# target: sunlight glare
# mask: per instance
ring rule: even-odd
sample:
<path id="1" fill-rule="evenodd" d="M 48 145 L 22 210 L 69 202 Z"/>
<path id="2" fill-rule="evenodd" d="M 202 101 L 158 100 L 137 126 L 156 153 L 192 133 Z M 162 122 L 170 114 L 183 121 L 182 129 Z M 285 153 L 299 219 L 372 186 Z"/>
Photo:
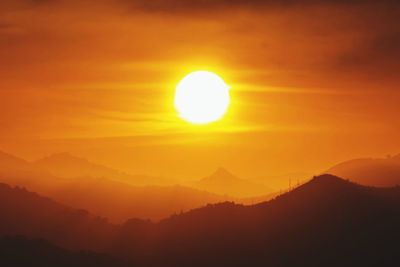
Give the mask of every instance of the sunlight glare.
<path id="1" fill-rule="evenodd" d="M 206 124 L 221 119 L 226 112 L 230 103 L 229 88 L 227 84 L 217 75 L 208 71 L 197 71 L 189 74 L 180 81 L 176 88 L 175 101 L 175 106 L 181 118 L 193 124 Z"/>

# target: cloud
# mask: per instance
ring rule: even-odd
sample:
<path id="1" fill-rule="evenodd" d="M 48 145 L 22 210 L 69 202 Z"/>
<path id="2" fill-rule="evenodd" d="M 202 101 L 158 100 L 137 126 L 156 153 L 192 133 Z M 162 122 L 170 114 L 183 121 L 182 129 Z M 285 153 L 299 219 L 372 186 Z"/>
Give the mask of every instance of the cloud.
<path id="1" fill-rule="evenodd" d="M 0 36 L 2 33 L 6 33 L 13 29 L 15 26 L 16 25 L 9 23 L 5 22 L 1 22 L 0 20 Z"/>
<path id="2" fill-rule="evenodd" d="M 399 5 L 399 2 L 395 0 L 382 0 L 377 3 L 377 1 L 371 0 L 306 0 L 302 1 L 292 0 L 154 0 L 150 1 L 146 0 L 132 0 L 134 1 L 124 0 L 126 2 L 131 4 L 134 8 L 141 9 L 148 11 L 174 12 L 185 11 L 201 11 L 205 9 L 210 10 L 236 8 L 243 8 L 248 9 L 268 7 L 302 7 L 312 5 L 351 5 L 368 4 L 391 5 Z"/>
<path id="3" fill-rule="evenodd" d="M 400 45 L 400 32 L 386 32 L 381 34 L 378 34 L 368 42 L 366 42 L 359 46 L 356 46 L 352 52 L 345 55 L 341 58 L 343 63 L 353 66 L 361 64 L 365 64 L 372 61 L 384 61 L 397 62 L 400 57 L 400 53 L 399 49 Z"/>
<path id="4" fill-rule="evenodd" d="M 316 48 L 307 60 L 300 56 L 310 53 L 303 48 L 301 43 L 297 44 L 297 49 L 294 44 L 285 43 L 286 52 L 277 53 L 283 62 L 285 55 L 289 56 L 288 61 L 295 62 L 298 57 L 302 60 L 298 66 L 303 69 L 310 67 L 312 72 L 316 69 L 324 69 L 328 72 L 344 73 L 349 72 L 372 77 L 386 77 L 392 79 L 400 63 L 400 29 L 398 25 L 398 19 L 400 15 L 400 1 L 394 0 L 306 0 L 302 1 L 288 0 L 157 0 L 150 1 L 142 0 L 122 0 L 131 5 L 135 10 L 145 12 L 187 16 L 196 15 L 209 15 L 213 18 L 234 10 L 244 10 L 254 14 L 254 20 L 259 19 L 258 15 L 267 15 L 275 14 L 279 17 L 286 18 L 289 24 L 295 21 L 304 28 L 299 31 L 309 38 L 310 42 L 306 40 L 307 46 Z M 255 24 L 253 28 L 243 27 L 242 35 L 247 37 L 255 26 L 264 37 L 259 36 L 260 43 L 274 44 L 274 40 L 265 41 L 266 36 L 271 32 L 268 25 L 260 21 L 260 25 Z M 267 58 L 259 54 L 259 60 L 268 62 L 277 61 L 281 65 L 287 65 L 269 53 Z M 282 31 L 277 37 L 296 35 L 297 26 L 293 25 L 286 33 Z M 313 58 L 321 57 L 321 62 L 316 63 L 312 66 L 304 64 Z M 326 44 L 320 40 L 322 35 L 326 36 Z M 344 41 L 342 37 L 346 32 L 350 34 Z M 329 55 L 329 50 L 335 51 L 333 55 Z M 312 40 L 319 41 L 318 45 L 312 42 Z M 304 14 L 308 14 L 310 18 L 306 18 Z M 341 42 L 347 43 L 345 46 Z"/>
<path id="5" fill-rule="evenodd" d="M 364 36 L 347 51 L 337 56 L 337 61 L 335 62 L 336 68 L 343 71 L 362 70 L 378 77 L 389 76 L 398 75 L 398 69 L 400 66 L 400 28 L 396 25 L 398 24 L 397 19 L 400 14 L 398 10 L 389 11 L 382 15 L 379 20 L 371 20 L 365 24 L 371 28 L 365 30 Z"/>
<path id="6" fill-rule="evenodd" d="M 5 9 L 26 8 L 40 6 L 52 4 L 60 1 L 56 0 L 5 0 L 0 2 L 0 6 L 2 9 L 7 8 Z"/>

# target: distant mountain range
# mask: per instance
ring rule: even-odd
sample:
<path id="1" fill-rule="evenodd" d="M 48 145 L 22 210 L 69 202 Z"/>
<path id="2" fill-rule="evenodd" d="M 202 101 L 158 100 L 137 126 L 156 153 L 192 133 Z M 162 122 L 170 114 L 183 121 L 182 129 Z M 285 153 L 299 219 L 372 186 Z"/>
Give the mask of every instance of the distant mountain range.
<path id="1" fill-rule="evenodd" d="M 113 238 L 118 228 L 111 224 L 106 219 L 94 215 L 84 210 L 71 208 L 55 201 L 18 187 L 14 188 L 5 184 L 0 184 L 0 236 L 9 235 L 23 235 L 35 238 L 42 238 L 64 247 L 78 249 L 85 249 L 104 250 L 108 245 L 109 240 Z"/>
<path id="2" fill-rule="evenodd" d="M 99 178 L 83 177 L 82 179 L 70 181 L 51 193 L 50 196 L 66 204 L 90 210 L 96 213 L 109 218 L 116 222 L 121 222 L 126 220 L 130 217 L 147 218 L 157 220 L 164 218 L 173 213 L 184 211 L 210 203 L 216 203 L 228 200 L 232 200 L 232 198 L 194 189 L 189 187 L 181 186 L 133 186 L 103 178 Z"/>
<path id="3" fill-rule="evenodd" d="M 231 203 L 217 204 L 194 210 L 162 221 L 158 224 L 134 221 L 125 223 L 114 252 L 118 256 L 136 258 L 138 266 L 250 266 L 314 266 L 399 266 L 400 260 L 397 256 L 400 252 L 400 248 L 397 244 L 400 237 L 398 226 L 400 222 L 400 188 L 377 189 L 360 186 L 330 175 L 322 175 L 299 187 L 273 200 L 248 207 Z M 142 260 L 140 255 L 153 255 L 150 259 L 145 256 Z"/>
<path id="4" fill-rule="evenodd" d="M 29 162 L 0 151 L 0 181 L 15 186 L 25 187 L 67 205 L 89 210 L 116 223 L 121 223 L 132 217 L 160 220 L 172 214 L 190 210 L 207 204 L 228 201 L 245 204 L 253 204 L 268 200 L 279 194 L 261 184 L 237 177 L 222 167 L 210 175 L 195 182 L 185 185 L 136 185 L 126 182 L 137 179 L 138 183 L 152 180 L 143 177 L 127 174 L 67 153 L 56 154 L 34 162 Z M 363 159 L 349 161 L 335 166 L 327 172 L 361 184 L 376 186 L 393 186 L 400 183 L 400 155 L 385 159 Z"/>
<path id="5" fill-rule="evenodd" d="M 43 158 L 33 162 L 33 166 L 46 171 L 55 176 L 65 178 L 89 177 L 96 178 L 106 178 L 126 183 L 137 186 L 156 185 L 172 185 L 176 183 L 174 180 L 165 178 L 143 175 L 133 175 L 99 164 L 94 163 L 84 158 L 78 157 L 68 153 L 58 153 Z"/>
<path id="6" fill-rule="evenodd" d="M 152 267 L 215 266 L 253 267 L 264 266 L 400 266 L 400 248 L 397 243 L 400 238 L 400 187 L 386 188 L 376 188 L 361 186 L 331 175 L 323 175 L 314 178 L 303 185 L 270 201 L 250 206 L 237 205 L 229 202 L 210 205 L 172 216 L 157 223 L 144 220 L 132 219 L 121 225 L 113 225 L 86 212 L 80 212 L 18 188 L 11 188 L 5 185 L 0 186 L 0 234 L 21 234 L 31 237 L 48 239 L 58 245 L 67 244 L 70 248 L 75 246 L 80 249 L 84 246 L 99 251 L 105 252 L 130 262 L 134 266 Z M 108 234 L 98 234 L 104 231 Z M 99 243 L 103 249 L 98 249 Z"/>
<path id="7" fill-rule="evenodd" d="M 40 192 L 42 192 L 45 184 L 56 184 L 60 182 L 60 180 L 52 176 L 46 171 L 36 166 L 29 162 L 19 158 L 7 153 L 0 151 L 0 182 L 4 182 L 13 185 L 18 185 L 28 187 Z"/>
<path id="8" fill-rule="evenodd" d="M 7 153 L 0 151 L 0 169 L 3 170 L 7 168 L 12 169 L 20 169 L 21 171 L 25 169 L 30 167 L 30 166 L 28 162 L 24 160 Z"/>
<path id="9" fill-rule="evenodd" d="M 73 251 L 64 249 L 60 247 L 56 246 L 45 240 L 39 239 L 30 239 L 20 236 L 6 236 L 1 238 L 0 239 L 0 265 L 6 267 L 26 267 L 30 266 L 51 267 L 128 267 L 128 265 L 124 264 L 113 258 L 105 254 L 86 251 Z"/>
<path id="10" fill-rule="evenodd" d="M 166 217 L 174 213 L 189 210 L 210 203 L 214 203 L 236 199 L 229 196 L 220 195 L 186 186 L 175 185 L 161 186 L 152 185 L 144 186 L 136 186 L 120 180 L 127 179 L 135 179 L 136 176 L 130 176 L 111 169 L 65 153 L 56 155 L 31 163 L 5 153 L 0 153 L 0 181 L 8 184 L 27 188 L 66 204 L 72 206 L 90 210 L 115 222 L 122 222 L 131 217 L 148 218 L 156 220 Z M 65 171 L 66 175 L 62 176 L 56 176 Z M 110 177 L 104 175 L 117 175 Z"/>
<path id="11" fill-rule="evenodd" d="M 365 158 L 350 160 L 336 165 L 325 172 L 342 177 L 358 183 L 371 186 L 386 187 L 391 186 L 400 185 L 400 155 L 391 157 L 378 159 L 369 158 Z"/>
<path id="12" fill-rule="evenodd" d="M 208 176 L 193 184 L 194 187 L 211 192 L 214 192 L 223 195 L 235 196 L 240 197 L 252 197 L 265 195 L 269 193 L 273 192 L 273 190 L 261 184 L 258 184 L 247 180 L 241 179 L 237 177 L 227 170 L 223 168 L 218 168 L 215 172 Z"/>

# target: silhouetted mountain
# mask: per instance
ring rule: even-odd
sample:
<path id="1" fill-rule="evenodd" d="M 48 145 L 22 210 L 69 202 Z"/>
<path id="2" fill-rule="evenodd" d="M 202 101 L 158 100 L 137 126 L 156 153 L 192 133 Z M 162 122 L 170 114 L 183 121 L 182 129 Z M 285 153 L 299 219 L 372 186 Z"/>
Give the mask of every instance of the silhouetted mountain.
<path id="1" fill-rule="evenodd" d="M 7 153 L 0 151 L 0 169 L 8 168 L 13 169 L 24 169 L 28 167 L 29 165 L 29 163 L 28 162 L 24 160 Z"/>
<path id="2" fill-rule="evenodd" d="M 54 179 L 50 174 L 36 166 L 34 166 L 29 162 L 4 152 L 0 152 L 0 182 L 4 182 L 11 185 L 19 186 L 23 186 L 31 188 L 35 188 L 35 190 L 42 189 L 43 186 L 58 183 L 60 179 Z"/>
<path id="3" fill-rule="evenodd" d="M 233 199 L 228 197 L 183 186 L 174 185 L 168 186 L 136 186 L 103 176 L 99 177 L 82 176 L 70 178 L 55 176 L 42 170 L 48 166 L 49 171 L 64 173 L 64 170 L 72 176 L 73 171 L 68 171 L 69 167 L 77 173 L 74 174 L 89 172 L 99 175 L 109 169 L 109 175 L 113 175 L 113 170 L 93 164 L 84 159 L 77 158 L 68 154 L 61 154 L 47 159 L 40 163 L 33 164 L 4 153 L 0 155 L 0 181 L 15 186 L 25 187 L 33 191 L 73 207 L 77 207 L 92 211 L 97 214 L 108 218 L 114 222 L 123 222 L 132 217 L 147 218 L 157 220 L 168 216 L 173 213 L 187 210 L 202 206 L 208 203 L 215 203 Z M 135 180 L 134 176 L 126 176 Z M 56 170 L 59 164 L 60 169 Z"/>
<path id="4" fill-rule="evenodd" d="M 116 257 L 128 260 L 135 266 L 151 267 L 218 266 L 274 266 L 399 266 L 400 248 L 397 243 L 400 238 L 400 187 L 388 188 L 377 188 L 361 186 L 330 175 L 322 175 L 297 188 L 270 201 L 251 206 L 238 205 L 230 202 L 210 205 L 184 213 L 174 215 L 157 223 L 136 219 L 131 219 L 121 226 L 114 226 L 85 212 L 69 208 L 25 190 L 4 185 L 0 185 L 0 235 L 9 234 L 20 234 L 32 237 L 45 238 L 59 245 L 76 248 L 91 248 L 101 251 L 105 249 Z"/>
<path id="5" fill-rule="evenodd" d="M 72 206 L 87 209 L 95 213 L 109 218 L 116 222 L 121 223 L 132 217 L 147 218 L 157 220 L 167 217 L 171 214 L 176 212 L 185 211 L 205 205 L 208 203 L 215 203 L 228 200 L 230 198 L 211 193 L 182 186 L 133 186 L 106 179 L 86 177 L 78 180 L 74 179 L 49 195 L 53 198 L 57 200 Z"/>
<path id="6" fill-rule="evenodd" d="M 400 248 L 398 244 L 400 237 L 398 229 L 400 222 L 400 188 L 371 188 L 357 185 L 330 175 L 322 175 L 288 193 L 280 196 L 271 201 L 252 206 L 244 206 L 231 203 L 216 204 L 171 217 L 156 224 L 150 222 L 134 220 L 128 222 L 122 227 L 114 248 L 113 253 L 122 257 L 130 258 L 139 265 L 148 266 L 311 266 L 400 266 Z"/>
<path id="7" fill-rule="evenodd" d="M 219 168 L 213 173 L 209 176 L 202 179 L 193 185 L 200 189 L 219 194 L 224 195 L 228 195 L 236 197 L 252 197 L 264 195 L 271 193 L 271 189 L 270 189 L 263 185 L 254 183 L 237 177 L 225 169 L 223 168 Z"/>
<path id="8" fill-rule="evenodd" d="M 53 245 L 47 241 L 43 240 L 34 240 L 18 236 L 16 237 L 4 237 L 0 238 L 0 266 L 9 267 L 30 267 L 34 266 L 47 267 L 123 267 L 128 265 L 121 263 L 107 255 L 86 251 L 76 251 L 78 252 L 63 249 Z"/>
<path id="9" fill-rule="evenodd" d="M 69 178 L 86 177 L 101 178 L 107 177 L 106 178 L 123 182 L 133 185 L 169 185 L 174 184 L 173 180 L 164 178 L 142 175 L 131 175 L 109 167 L 94 163 L 84 158 L 78 157 L 68 153 L 57 153 L 38 160 L 32 164 L 58 177 Z"/>
<path id="10" fill-rule="evenodd" d="M 342 177 L 358 183 L 371 186 L 388 187 L 398 185 L 400 185 L 400 155 L 398 155 L 393 157 L 389 157 L 385 159 L 370 159 L 370 158 L 350 160 L 339 164 L 333 167 L 325 172 Z"/>
<path id="11" fill-rule="evenodd" d="M 56 244 L 71 248 L 103 250 L 114 235 L 117 228 L 113 224 L 108 223 L 106 219 L 91 215 L 87 211 L 74 209 L 68 207 L 60 204 L 48 198 L 40 196 L 35 193 L 29 192 L 23 188 L 13 188 L 5 184 L 0 184 L 0 235 L 22 235 L 31 237 L 47 239 Z"/>
<path id="12" fill-rule="evenodd" d="M 59 177 L 72 178 L 85 176 L 98 177 L 118 177 L 124 174 L 116 170 L 97 164 L 91 162 L 84 158 L 74 156 L 69 153 L 58 153 L 43 158 L 38 160 L 32 163 L 48 171 L 52 174 Z"/>

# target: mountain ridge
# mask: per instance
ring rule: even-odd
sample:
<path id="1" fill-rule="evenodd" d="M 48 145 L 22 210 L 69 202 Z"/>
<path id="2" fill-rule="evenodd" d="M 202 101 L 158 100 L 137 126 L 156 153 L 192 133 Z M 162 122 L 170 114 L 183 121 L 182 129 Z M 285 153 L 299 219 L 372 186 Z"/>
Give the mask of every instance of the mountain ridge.
<path id="1" fill-rule="evenodd" d="M 193 184 L 194 187 L 205 190 L 210 192 L 214 192 L 219 194 L 226 195 L 243 198 L 250 197 L 257 197 L 267 195 L 273 192 L 272 190 L 261 184 L 256 183 L 240 178 L 236 176 L 226 169 L 222 167 L 220 167 L 211 174 L 199 180 Z"/>
<path id="2" fill-rule="evenodd" d="M 325 172 L 335 175 L 354 181 L 354 182 L 371 186 L 385 187 L 399 185 L 400 183 L 400 155 L 397 155 L 393 157 L 381 158 L 364 158 L 354 159 L 342 162 L 333 166 Z"/>
<path id="3" fill-rule="evenodd" d="M 208 266 L 212 267 L 223 266 L 245 267 L 251 262 L 252 266 L 346 266 L 393 266 L 391 259 L 400 252 L 400 248 L 396 245 L 400 237 L 398 226 L 400 222 L 400 187 L 384 188 L 367 187 L 330 175 L 326 174 L 314 177 L 304 184 L 269 201 L 254 205 L 247 206 L 230 202 L 214 204 L 173 215 L 158 222 L 139 219 L 131 219 L 122 224 L 114 226 L 102 242 L 96 241 L 109 253 L 117 257 L 131 262 L 133 266 L 159 267 Z M 0 200 L 0 215 L 3 219 L 0 224 L 0 230 L 5 231 L 4 219 L 9 220 L 9 227 L 16 227 L 13 233 L 29 235 L 24 229 L 36 229 L 35 238 L 48 238 L 55 242 L 60 242 L 60 230 L 49 236 L 38 227 L 32 228 L 32 222 L 40 222 L 44 220 L 30 218 L 31 214 L 45 218 L 51 218 L 44 212 L 36 214 L 31 211 L 44 211 L 49 210 L 32 206 L 36 202 L 23 197 L 20 202 Z M 99 239 L 96 223 L 89 233 L 80 228 L 76 231 L 67 230 L 68 236 L 87 238 L 88 233 Z M 11 189 L 0 185 L 0 197 L 4 196 L 4 191 L 33 196 L 21 189 Z M 27 214 L 27 219 L 22 220 L 27 226 L 17 224 L 17 216 L 13 220 L 7 219 L 14 214 Z M 55 225 L 64 220 L 64 215 L 53 212 Z M 73 215 L 79 221 L 87 217 L 86 212 Z M 7 213 L 7 208 L 17 209 L 19 212 Z M 43 229 L 55 229 L 51 222 Z M 71 245 L 82 248 L 81 243 L 76 241 Z M 98 251 L 98 247 L 93 248 Z"/>
<path id="4" fill-rule="evenodd" d="M 138 251 L 142 253 L 127 256 L 137 259 L 137 265 L 158 266 L 162 263 L 152 259 L 162 258 L 163 266 L 227 266 L 248 266 L 249 262 L 254 266 L 374 266 L 380 263 L 388 267 L 392 256 L 399 252 L 397 244 L 400 233 L 396 230 L 400 221 L 400 188 L 376 188 L 359 185 L 331 175 L 321 175 L 302 185 L 269 201 L 250 206 L 238 205 L 230 202 L 210 205 L 181 214 L 175 215 L 156 224 L 135 221 L 131 226 L 129 221 L 124 226 L 124 231 L 117 238 L 116 249 L 112 252 L 123 257 L 125 251 Z M 149 253 L 155 257 L 151 259 L 145 258 L 140 259 L 140 255 Z M 126 237 L 137 240 L 133 243 L 127 241 Z M 146 240 L 142 244 L 139 240 Z"/>
<path id="5" fill-rule="evenodd" d="M 88 176 L 96 178 L 104 177 L 133 185 L 170 185 L 175 183 L 172 180 L 164 178 L 145 175 L 135 175 L 124 172 L 101 164 L 95 163 L 83 157 L 76 156 L 68 152 L 57 153 L 52 154 L 32 162 L 32 164 L 45 170 L 56 176 L 64 178 L 74 178 Z"/>

